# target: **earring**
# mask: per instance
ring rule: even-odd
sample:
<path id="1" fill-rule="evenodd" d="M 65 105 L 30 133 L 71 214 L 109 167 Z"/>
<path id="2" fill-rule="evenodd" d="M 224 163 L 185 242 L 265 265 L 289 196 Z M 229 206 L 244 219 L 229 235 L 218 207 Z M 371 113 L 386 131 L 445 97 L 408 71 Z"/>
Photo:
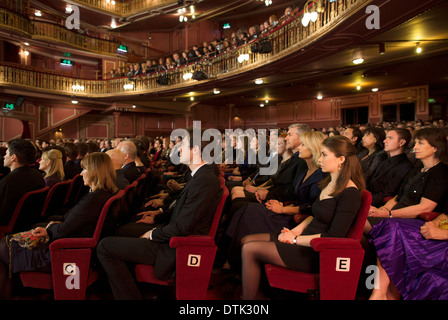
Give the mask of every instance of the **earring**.
<path id="1" fill-rule="evenodd" d="M 341 162 L 339 165 L 338 163 L 338 170 L 340 171 L 342 167 L 342 166 Z"/>

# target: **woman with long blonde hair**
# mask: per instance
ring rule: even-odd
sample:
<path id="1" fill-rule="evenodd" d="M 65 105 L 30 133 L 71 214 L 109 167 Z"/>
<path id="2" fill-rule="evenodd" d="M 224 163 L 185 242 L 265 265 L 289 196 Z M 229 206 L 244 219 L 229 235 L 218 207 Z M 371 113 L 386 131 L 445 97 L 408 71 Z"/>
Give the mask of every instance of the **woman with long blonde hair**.
<path id="1" fill-rule="evenodd" d="M 61 151 L 54 149 L 50 149 L 42 153 L 41 159 L 39 163 L 39 170 L 43 171 L 45 172 L 44 179 L 47 186 L 51 187 L 57 183 L 63 181 L 65 177 L 63 161 L 62 159 L 63 157 Z"/>

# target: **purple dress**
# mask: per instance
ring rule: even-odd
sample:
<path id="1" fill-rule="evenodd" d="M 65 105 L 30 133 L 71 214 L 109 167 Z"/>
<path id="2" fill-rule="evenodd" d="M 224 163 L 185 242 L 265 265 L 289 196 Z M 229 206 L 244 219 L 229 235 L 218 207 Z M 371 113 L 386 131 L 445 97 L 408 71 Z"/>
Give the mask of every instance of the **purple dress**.
<path id="1" fill-rule="evenodd" d="M 371 236 L 370 242 L 374 244 L 379 258 L 392 283 L 394 284 L 402 296 L 404 300 L 448 300 L 448 241 L 428 240 L 423 237 L 420 232 L 420 227 L 426 222 L 419 219 L 403 219 L 395 218 L 393 219 L 385 219 L 374 226 L 369 234 Z"/>

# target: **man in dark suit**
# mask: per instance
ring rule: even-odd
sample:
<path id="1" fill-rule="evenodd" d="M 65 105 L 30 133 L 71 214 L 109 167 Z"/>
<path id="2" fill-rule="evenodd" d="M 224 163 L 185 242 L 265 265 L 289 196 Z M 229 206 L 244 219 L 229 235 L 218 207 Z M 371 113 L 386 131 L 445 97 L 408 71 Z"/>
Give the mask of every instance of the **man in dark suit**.
<path id="1" fill-rule="evenodd" d="M 20 199 L 25 193 L 43 188 L 45 187 L 45 182 L 41 173 L 37 170 L 30 167 L 30 164 L 35 163 L 36 157 L 36 150 L 30 141 L 22 139 L 14 139 L 8 142 L 8 148 L 4 157 L 4 166 L 10 168 L 11 172 L 0 181 L 0 225 L 8 225 L 16 206 Z"/>
<path id="2" fill-rule="evenodd" d="M 368 181 L 366 181 L 366 189 L 372 193 L 372 206 L 379 207 L 384 204 L 383 198 L 396 195 L 407 173 L 411 170 L 413 166 L 406 155 L 405 151 L 411 139 L 411 134 L 407 129 L 401 128 L 396 128 L 388 132 L 384 141 L 384 150 L 389 153 L 388 159 L 380 163 Z"/>
<path id="3" fill-rule="evenodd" d="M 118 144 L 117 149 L 123 153 L 124 157 L 124 163 L 122 167 L 122 171 L 131 185 L 141 174 L 140 170 L 136 166 L 135 159 L 137 154 L 137 150 L 135 144 L 131 141 L 123 141 Z"/>
<path id="4" fill-rule="evenodd" d="M 105 152 L 111 159 L 116 173 L 116 177 L 115 184 L 119 190 L 121 190 L 125 189 L 125 187 L 129 185 L 129 181 L 127 180 L 125 176 L 122 168 L 124 161 L 124 157 L 123 153 L 119 150 L 115 149 L 111 149 Z"/>
<path id="5" fill-rule="evenodd" d="M 127 263 L 140 263 L 154 265 L 155 274 L 158 278 L 166 280 L 173 276 L 175 270 L 176 254 L 176 249 L 170 248 L 169 243 L 171 237 L 193 235 L 203 235 L 208 233 L 220 196 L 220 185 L 218 177 L 219 172 L 216 165 L 208 165 L 204 163 L 200 155 L 203 146 L 193 145 L 193 137 L 191 134 L 189 143 L 181 146 L 181 162 L 187 164 L 191 171 L 191 177 L 178 197 L 171 209 L 163 214 L 169 217 L 168 222 L 162 226 L 152 229 L 144 234 L 140 238 L 108 237 L 101 241 L 97 250 L 99 260 L 108 276 L 112 291 L 115 299 L 143 299 Z M 199 156 L 200 161 L 191 161 L 195 156 Z"/>
<path id="6" fill-rule="evenodd" d="M 78 155 L 78 148 L 74 143 L 68 142 L 63 145 L 67 158 L 67 160 L 64 164 L 64 168 L 65 178 L 66 180 L 73 179 L 76 175 L 81 173 L 81 168 L 76 165 L 75 160 L 77 159 Z"/>

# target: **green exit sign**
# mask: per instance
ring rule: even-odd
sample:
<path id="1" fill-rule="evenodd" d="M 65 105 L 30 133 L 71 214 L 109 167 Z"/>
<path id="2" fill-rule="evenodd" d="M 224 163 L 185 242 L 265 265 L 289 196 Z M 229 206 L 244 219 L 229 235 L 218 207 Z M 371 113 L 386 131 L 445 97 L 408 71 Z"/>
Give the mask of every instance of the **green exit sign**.
<path id="1" fill-rule="evenodd" d="M 72 66 L 73 64 L 74 63 L 70 60 L 66 59 L 61 59 L 60 61 L 61 65 L 63 65 Z"/>
<path id="2" fill-rule="evenodd" d="M 127 53 L 126 52 L 128 51 L 126 46 L 120 44 L 117 50 L 121 52 Z"/>
<path id="3" fill-rule="evenodd" d="M 4 109 L 7 110 L 14 110 L 14 104 L 12 103 L 5 103 Z"/>

